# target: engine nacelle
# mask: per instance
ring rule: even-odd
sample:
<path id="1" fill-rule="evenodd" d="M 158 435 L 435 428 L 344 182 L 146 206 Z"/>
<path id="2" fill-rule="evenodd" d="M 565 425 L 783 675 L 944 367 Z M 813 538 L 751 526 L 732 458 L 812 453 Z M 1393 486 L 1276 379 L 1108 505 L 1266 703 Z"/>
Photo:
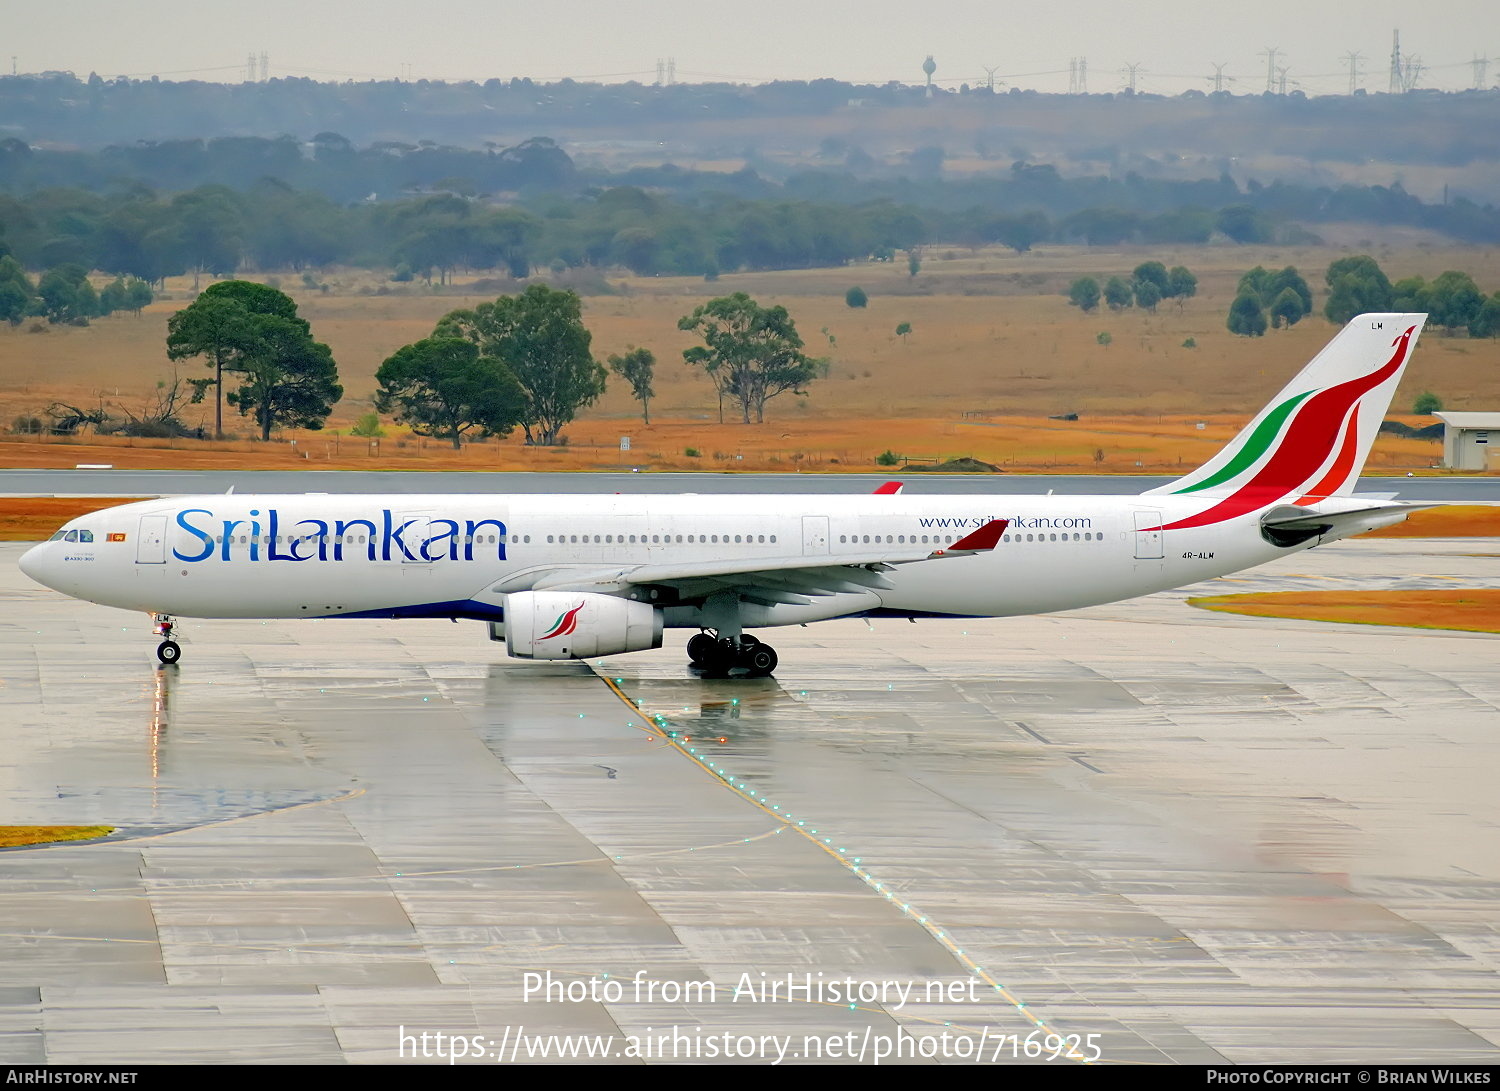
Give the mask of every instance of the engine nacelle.
<path id="1" fill-rule="evenodd" d="M 582 659 L 587 657 L 658 648 L 662 646 L 663 612 L 650 604 L 597 594 L 542 591 L 513 593 L 506 597 L 504 630 L 508 654 L 515 657 L 550 660 Z"/>

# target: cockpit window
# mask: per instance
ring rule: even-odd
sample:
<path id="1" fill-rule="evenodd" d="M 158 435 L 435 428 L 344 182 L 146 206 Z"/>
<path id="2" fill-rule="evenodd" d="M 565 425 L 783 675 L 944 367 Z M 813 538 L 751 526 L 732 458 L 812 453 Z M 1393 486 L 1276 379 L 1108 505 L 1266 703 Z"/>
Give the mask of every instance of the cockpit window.
<path id="1" fill-rule="evenodd" d="M 91 530 L 83 529 L 78 530 L 78 541 L 82 543 L 92 543 L 94 540 L 94 536 Z"/>
<path id="2" fill-rule="evenodd" d="M 63 539 L 68 542 L 77 542 L 79 533 L 76 529 L 67 531 Z"/>
<path id="3" fill-rule="evenodd" d="M 65 530 L 59 530 L 52 535 L 49 541 L 59 541 L 64 539 L 67 533 Z"/>

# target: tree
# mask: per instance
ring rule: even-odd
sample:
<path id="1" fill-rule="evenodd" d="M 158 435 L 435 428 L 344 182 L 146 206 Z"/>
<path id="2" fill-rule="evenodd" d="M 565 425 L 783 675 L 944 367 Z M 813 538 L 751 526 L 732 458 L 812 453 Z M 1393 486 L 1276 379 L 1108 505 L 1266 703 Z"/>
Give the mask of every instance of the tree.
<path id="1" fill-rule="evenodd" d="M 450 439 L 456 451 L 466 433 L 474 432 L 479 438 L 507 435 L 521 422 L 528 409 L 527 393 L 503 362 L 482 353 L 477 343 L 462 337 L 435 336 L 403 347 L 383 362 L 377 372 L 376 409 L 409 426 L 416 435 Z"/>
<path id="2" fill-rule="evenodd" d="M 50 323 L 57 324 L 72 322 L 81 319 L 85 322 L 92 314 L 97 302 L 91 286 L 85 294 L 82 287 L 88 284 L 86 270 L 76 264 L 66 263 L 48 270 L 41 278 L 37 286 L 37 294 L 44 308 L 43 312 Z"/>
<path id="3" fill-rule="evenodd" d="M 1106 282 L 1103 292 L 1104 300 L 1111 310 L 1120 310 L 1132 306 L 1133 294 L 1130 284 L 1120 276 L 1113 276 Z"/>
<path id="4" fill-rule="evenodd" d="M 1470 326 L 1470 336 L 1475 337 L 1500 337 L 1500 292 L 1497 292 L 1484 301 Z"/>
<path id="5" fill-rule="evenodd" d="M 1430 391 L 1424 391 L 1414 400 L 1413 413 L 1419 415 L 1431 415 L 1439 411 L 1444 407 L 1440 398 Z"/>
<path id="6" fill-rule="evenodd" d="M 0 281 L 0 318 L 14 326 L 18 326 L 24 318 L 30 299 L 15 281 Z"/>
<path id="7" fill-rule="evenodd" d="M 1069 293 L 1069 305 L 1077 306 L 1087 314 L 1098 306 L 1101 296 L 1101 291 L 1097 279 L 1086 276 L 1075 279 L 1070 286 Z"/>
<path id="8" fill-rule="evenodd" d="M 907 250 L 907 264 L 909 276 L 914 278 L 919 272 L 921 268 L 921 264 L 919 252 L 915 249 Z"/>
<path id="9" fill-rule="evenodd" d="M 853 286 L 846 293 L 845 301 L 847 306 L 851 308 L 866 308 L 868 301 L 867 294 L 859 286 Z"/>
<path id="10" fill-rule="evenodd" d="M 118 277 L 107 285 L 99 295 L 100 310 L 105 314 L 110 314 L 125 309 L 126 297 L 126 289 L 122 278 Z"/>
<path id="11" fill-rule="evenodd" d="M 644 348 L 630 349 L 625 355 L 611 355 L 608 359 L 609 368 L 631 385 L 634 397 L 642 403 L 644 423 L 649 427 L 649 401 L 655 395 L 652 387 L 655 359 L 654 354 Z"/>
<path id="12" fill-rule="evenodd" d="M 752 409 L 758 422 L 764 421 L 764 407 L 767 400 L 789 390 L 800 394 L 819 373 L 819 363 L 802 353 L 803 342 L 784 306 L 762 307 L 745 293 L 710 300 L 679 320 L 678 328 L 699 334 L 706 343 L 683 351 L 686 363 L 702 367 L 714 382 L 722 403 L 725 394 L 736 399 L 741 404 L 743 423 L 750 423 Z"/>
<path id="13" fill-rule="evenodd" d="M 215 389 L 215 438 L 223 439 L 222 416 L 224 372 L 245 371 L 264 349 L 263 341 L 268 331 L 258 319 L 276 318 L 299 325 L 304 335 L 308 334 L 308 324 L 297 316 L 295 303 L 283 293 L 268 286 L 246 281 L 223 281 L 206 288 L 193 302 L 168 318 L 167 356 L 174 361 L 197 356 L 205 357 L 205 363 L 214 369 L 214 378 L 203 382 Z"/>
<path id="14" fill-rule="evenodd" d="M 503 296 L 470 310 L 453 311 L 440 320 L 434 332 L 434 338 L 463 337 L 477 345 L 481 353 L 504 364 L 525 392 L 525 408 L 519 420 L 528 444 L 551 445 L 558 443 L 562 428 L 574 419 L 578 410 L 593 403 L 604 391 L 607 372 L 590 354 L 591 335 L 581 321 L 581 301 L 575 292 L 534 284 L 519 296 Z"/>
<path id="15" fill-rule="evenodd" d="M 380 417 L 378 413 L 371 411 L 360 416 L 356 422 L 350 429 L 350 434 L 364 438 L 379 438 L 384 436 L 385 432 L 380 423 Z"/>
<path id="16" fill-rule="evenodd" d="M 1392 309 L 1401 312 L 1425 312 L 1429 310 L 1429 289 L 1424 277 L 1417 275 L 1397 281 L 1392 287 Z"/>
<path id="17" fill-rule="evenodd" d="M 152 302 L 154 297 L 151 287 L 144 279 L 132 276 L 126 279 L 126 299 L 124 308 L 139 316 L 142 310 Z"/>
<path id="18" fill-rule="evenodd" d="M 1306 313 L 1300 297 L 1291 287 L 1282 289 L 1268 308 L 1272 328 L 1289 328 L 1297 323 Z"/>
<path id="19" fill-rule="evenodd" d="M 186 266 L 194 271 L 195 281 L 204 272 L 219 275 L 231 274 L 240 263 L 243 244 L 242 238 L 245 228 L 238 195 L 223 186 L 205 186 L 190 192 L 178 194 L 171 202 L 174 220 L 175 249 Z"/>
<path id="20" fill-rule="evenodd" d="M 1455 271 L 1446 271 L 1433 280 L 1428 292 L 1428 308 L 1432 321 L 1451 332 L 1462 327 L 1466 328 L 1476 319 L 1486 299 L 1468 273 Z"/>
<path id="21" fill-rule="evenodd" d="M 1111 334 L 1106 331 L 1101 331 L 1096 336 L 1096 343 L 1106 348 L 1111 344 L 1113 339 Z"/>
<path id="22" fill-rule="evenodd" d="M 253 414 L 260 427 L 262 441 L 269 441 L 273 426 L 320 429 L 344 391 L 338 382 L 337 369 L 328 345 L 313 341 L 305 322 L 272 315 L 257 315 L 254 319 L 256 346 L 242 361 L 243 382 L 227 399 L 244 415 Z"/>
<path id="23" fill-rule="evenodd" d="M 1241 244 L 1270 242 L 1273 234 L 1271 223 L 1264 213 L 1248 205 L 1236 205 L 1223 208 L 1218 215 L 1215 225 L 1217 229 L 1230 239 Z"/>
<path id="24" fill-rule="evenodd" d="M 1160 261 L 1147 261 L 1138 265 L 1132 272 L 1132 281 L 1137 285 L 1144 283 L 1153 284 L 1158 290 L 1158 299 L 1166 297 L 1169 291 L 1169 274 L 1165 266 Z"/>
<path id="25" fill-rule="evenodd" d="M 1162 296 L 1161 290 L 1153 280 L 1135 281 L 1133 288 L 1135 305 L 1144 309 L 1154 314 Z"/>
<path id="26" fill-rule="evenodd" d="M 1311 291 L 1305 280 L 1294 266 L 1289 265 L 1278 272 L 1268 275 L 1262 295 L 1263 306 L 1273 307 L 1276 299 L 1285 291 L 1290 290 L 1297 296 L 1300 302 L 1302 315 L 1312 313 L 1313 303 Z"/>
<path id="27" fill-rule="evenodd" d="M 1170 270 L 1168 276 L 1169 283 L 1167 297 L 1176 299 L 1180 306 L 1183 301 L 1196 295 L 1197 287 L 1197 278 L 1185 266 L 1177 266 Z"/>
<path id="28" fill-rule="evenodd" d="M 895 335 L 905 340 L 912 333 L 912 327 L 911 323 L 907 321 L 899 322 L 895 329 Z"/>
<path id="29" fill-rule="evenodd" d="M 1323 311 L 1329 321 L 1342 325 L 1361 313 L 1391 311 L 1393 296 L 1391 283 L 1374 259 L 1366 255 L 1358 255 L 1335 260 L 1328 267 L 1324 278 L 1330 292 Z"/>
<path id="30" fill-rule="evenodd" d="M 1264 308 L 1270 301 L 1269 291 L 1272 274 L 1262 266 L 1258 265 L 1242 275 L 1237 285 L 1237 294 L 1252 294 L 1258 299 Z"/>
<path id="31" fill-rule="evenodd" d="M 13 282 L 28 300 L 35 295 L 34 288 L 23 268 L 16 259 L 8 254 L 0 257 L 0 284 Z"/>
<path id="32" fill-rule="evenodd" d="M 1227 326 L 1232 333 L 1243 336 L 1262 336 L 1266 330 L 1267 324 L 1258 295 L 1249 291 L 1242 291 L 1233 302 L 1228 315 Z"/>

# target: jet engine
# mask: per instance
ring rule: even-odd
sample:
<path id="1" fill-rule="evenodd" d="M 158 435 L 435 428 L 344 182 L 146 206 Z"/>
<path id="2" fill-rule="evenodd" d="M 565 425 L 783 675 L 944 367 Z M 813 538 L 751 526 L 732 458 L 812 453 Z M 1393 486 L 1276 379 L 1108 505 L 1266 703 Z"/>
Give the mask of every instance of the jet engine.
<path id="1" fill-rule="evenodd" d="M 504 629 L 508 654 L 515 657 L 551 660 L 575 659 L 662 647 L 663 611 L 649 604 L 597 594 L 547 591 L 512 593 L 506 597 Z"/>

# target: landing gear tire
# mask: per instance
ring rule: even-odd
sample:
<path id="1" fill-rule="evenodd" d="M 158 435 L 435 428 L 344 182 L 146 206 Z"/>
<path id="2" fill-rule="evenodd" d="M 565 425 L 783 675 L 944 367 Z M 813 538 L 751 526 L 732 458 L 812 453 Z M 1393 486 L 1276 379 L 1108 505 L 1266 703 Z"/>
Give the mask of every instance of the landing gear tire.
<path id="1" fill-rule="evenodd" d="M 701 667 L 707 664 L 717 645 L 717 641 L 707 633 L 699 633 L 689 639 L 686 645 L 686 652 L 692 665 Z"/>
<path id="2" fill-rule="evenodd" d="M 692 667 L 709 676 L 722 677 L 728 675 L 731 670 L 739 668 L 756 677 L 769 675 L 774 671 L 780 660 L 772 647 L 749 635 L 743 635 L 737 639 L 720 639 L 709 633 L 699 633 L 687 642 L 686 649 Z"/>
<path id="3" fill-rule="evenodd" d="M 177 663 L 181 656 L 181 649 L 179 644 L 174 641 L 168 640 L 159 644 L 156 650 L 156 654 L 160 662 L 165 665 L 171 665 Z"/>
<path id="4" fill-rule="evenodd" d="M 777 654 L 771 646 L 757 641 L 742 650 L 740 657 L 741 664 L 754 676 L 768 676 L 774 671 L 779 662 Z"/>

